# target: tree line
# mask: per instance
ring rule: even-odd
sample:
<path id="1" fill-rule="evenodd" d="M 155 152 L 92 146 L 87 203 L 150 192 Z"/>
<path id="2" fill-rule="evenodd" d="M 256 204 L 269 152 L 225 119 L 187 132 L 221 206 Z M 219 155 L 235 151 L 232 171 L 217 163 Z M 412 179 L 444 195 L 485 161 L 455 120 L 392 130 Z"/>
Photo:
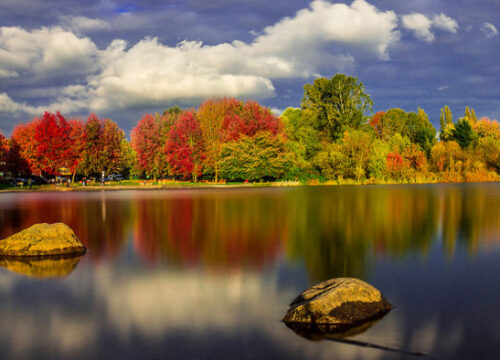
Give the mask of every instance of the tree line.
<path id="1" fill-rule="evenodd" d="M 477 117 L 474 110 L 467 107 L 463 116 L 454 122 L 452 111 L 446 105 L 441 111 L 439 133 L 434 127 L 423 109 L 418 108 L 416 112 L 407 112 L 398 108 L 372 114 L 373 103 L 359 79 L 338 73 L 330 79 L 318 78 L 311 84 L 305 84 L 301 108 L 289 108 L 279 117 L 255 101 L 243 101 L 231 98 L 205 101 L 196 109 L 183 110 L 174 106 L 160 113 L 145 114 L 131 132 L 129 142 L 117 124 L 109 119 L 100 119 L 93 113 L 84 121 L 80 119 L 66 120 L 62 114 L 46 112 L 42 117 L 16 126 L 9 140 L 0 133 L 0 174 L 7 176 L 35 175 L 42 176 L 69 174 L 89 177 L 101 174 L 121 173 L 135 177 L 155 179 L 169 178 L 216 181 L 237 181 L 288 180 L 310 182 L 356 183 L 498 181 L 500 170 L 500 129 L 498 121 Z"/>

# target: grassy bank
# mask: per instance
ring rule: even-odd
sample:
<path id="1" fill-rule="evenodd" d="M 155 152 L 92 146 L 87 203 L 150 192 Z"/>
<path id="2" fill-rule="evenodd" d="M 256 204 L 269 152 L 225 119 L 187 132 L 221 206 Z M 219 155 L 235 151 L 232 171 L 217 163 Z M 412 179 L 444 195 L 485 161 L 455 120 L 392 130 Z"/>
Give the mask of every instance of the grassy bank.
<path id="1" fill-rule="evenodd" d="M 388 179 L 382 180 L 370 179 L 359 181 L 351 179 L 339 179 L 322 182 L 316 179 L 305 182 L 293 181 L 253 182 L 225 182 L 227 183 L 181 181 L 165 180 L 154 181 L 152 180 L 134 180 L 107 182 L 103 185 L 100 183 L 91 183 L 87 185 L 78 182 L 69 186 L 60 184 L 24 186 L 0 185 L 0 192 L 31 192 L 35 191 L 46 192 L 87 191 L 127 190 L 190 189 L 233 188 L 268 187 L 312 186 L 326 186 L 355 185 L 359 186 L 366 185 L 385 185 L 408 184 L 421 184 L 454 183 L 479 182 L 472 179 L 469 181 L 450 181 L 450 179 L 445 180 L 438 178 L 417 178 L 400 180 Z M 500 178 L 488 181 L 489 182 L 499 182 Z"/>

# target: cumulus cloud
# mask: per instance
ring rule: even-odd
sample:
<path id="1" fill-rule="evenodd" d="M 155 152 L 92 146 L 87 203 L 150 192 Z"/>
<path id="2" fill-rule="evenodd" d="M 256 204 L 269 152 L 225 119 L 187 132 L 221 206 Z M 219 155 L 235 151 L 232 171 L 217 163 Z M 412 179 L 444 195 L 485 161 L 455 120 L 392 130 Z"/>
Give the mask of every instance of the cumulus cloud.
<path id="1" fill-rule="evenodd" d="M 439 15 L 434 16 L 432 23 L 433 27 L 441 29 L 447 31 L 451 33 L 457 33 L 459 26 L 457 22 L 457 21 L 442 13 Z"/>
<path id="2" fill-rule="evenodd" d="M 414 32 L 416 37 L 421 40 L 428 42 L 433 42 L 435 39 L 435 35 L 430 29 L 437 28 L 452 33 L 457 33 L 459 27 L 457 22 L 453 19 L 442 13 L 434 16 L 432 20 L 428 17 L 420 13 L 414 13 L 402 16 L 402 23 L 405 28 Z"/>
<path id="3" fill-rule="evenodd" d="M 496 27 L 492 24 L 488 22 L 486 22 L 482 25 L 481 30 L 485 35 L 487 39 L 488 38 L 489 39 L 498 35 L 498 31 Z"/>
<path id="4" fill-rule="evenodd" d="M 44 111 L 60 111 L 64 113 L 73 113 L 78 111 L 87 107 L 87 104 L 85 99 L 86 93 L 83 97 L 77 98 L 65 94 L 66 89 L 58 90 L 58 101 L 46 106 L 35 106 L 22 102 L 16 102 L 6 93 L 0 93 L 0 113 L 25 113 L 32 116 L 42 115 Z"/>
<path id="5" fill-rule="evenodd" d="M 306 77 L 313 75 L 318 69 L 328 64 L 342 70 L 353 66 L 354 58 L 346 53 L 334 54 L 326 49 L 328 44 L 335 43 L 364 49 L 383 59 L 388 59 L 388 48 L 398 41 L 397 16 L 392 12 L 382 12 L 363 0 L 356 0 L 349 6 L 342 4 L 331 4 L 322 0 L 312 2 L 310 8 L 301 10 L 292 18 L 286 18 L 274 25 L 266 28 L 251 44 L 237 41 L 215 45 L 205 45 L 200 42 L 183 41 L 174 47 L 163 45 L 156 39 L 145 39 L 128 49 L 125 41 L 115 40 L 101 57 L 104 70 L 90 81 L 94 94 L 93 108 L 97 110 L 107 109 L 113 106 L 123 107 L 133 105 L 138 106 L 175 100 L 196 100 L 208 97 L 226 96 L 266 98 L 274 94 L 272 79 Z"/>
<path id="6" fill-rule="evenodd" d="M 104 50 L 98 50 L 96 45 L 88 38 L 75 35 L 68 27 L 77 33 L 107 27 L 107 23 L 98 20 L 81 17 L 64 18 L 66 29 L 59 27 L 28 31 L 17 27 L 3 28 L 0 34 L 0 76 L 7 77 L 17 76 L 19 71 L 33 71 L 37 74 L 53 71 L 80 71 L 87 75 L 87 85 L 60 89 L 57 103 L 48 107 L 61 106 L 78 109 L 84 102 L 92 111 L 159 105 L 171 102 L 195 103 L 207 97 L 248 97 L 260 99 L 272 97 L 275 91 L 272 80 L 282 78 L 312 77 L 324 68 L 343 70 L 354 67 L 355 61 L 348 51 L 352 48 L 361 49 L 383 60 L 389 58 L 388 48 L 398 42 L 400 36 L 397 15 L 391 11 L 381 11 L 364 0 L 355 0 L 350 6 L 345 4 L 332 4 L 324 0 L 314 0 L 309 7 L 266 28 L 250 42 L 235 41 L 213 45 L 207 45 L 194 41 L 184 41 L 173 47 L 160 43 L 157 38 L 146 38 L 131 46 L 123 40 L 115 40 Z M 12 109 L 18 109 L 24 104 L 16 103 L 9 98 L 3 100 Z M 27 113 L 37 108 L 25 107 Z"/>
<path id="7" fill-rule="evenodd" d="M 17 77 L 19 76 L 17 72 L 9 70 L 1 69 L 0 70 L 0 78 L 8 78 Z"/>
<path id="8" fill-rule="evenodd" d="M 66 16 L 61 17 L 61 21 L 65 26 L 74 31 L 78 33 L 84 33 L 96 31 L 108 30 L 111 28 L 111 24 L 103 20 L 99 19 L 94 19 L 86 17 L 80 16 L 72 16 L 70 17 Z"/>
<path id="9" fill-rule="evenodd" d="M 37 30 L 29 31 L 19 27 L 0 27 L 0 75 L 11 77 L 19 76 L 19 72 L 27 71 L 41 77 L 55 72 L 60 73 L 87 73 L 95 69 L 97 46 L 88 38 L 81 38 L 70 32 L 59 27 L 49 28 L 42 28 Z"/>

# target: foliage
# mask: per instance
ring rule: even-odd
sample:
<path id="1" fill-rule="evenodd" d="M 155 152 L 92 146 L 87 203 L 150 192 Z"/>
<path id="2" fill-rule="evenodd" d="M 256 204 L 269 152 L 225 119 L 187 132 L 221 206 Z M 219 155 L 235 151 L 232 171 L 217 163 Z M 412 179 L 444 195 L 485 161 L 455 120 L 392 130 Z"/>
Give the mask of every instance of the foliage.
<path id="1" fill-rule="evenodd" d="M 169 132 L 168 139 L 165 150 L 167 155 L 167 160 L 171 168 L 174 175 L 178 175 L 186 179 L 191 177 L 195 182 L 201 174 L 203 169 L 204 151 L 204 146 L 202 132 L 198 122 L 196 121 L 194 112 L 190 111 L 179 116 Z"/>
<path id="2" fill-rule="evenodd" d="M 120 129 L 116 123 L 109 119 L 100 120 L 95 114 L 91 114 L 88 118 L 83 130 L 82 160 L 80 164 L 81 172 L 86 175 L 99 175 L 103 170 L 106 175 L 114 173 L 121 172 L 124 167 L 124 159 L 122 151 L 122 142 L 124 139 L 124 132 Z"/>
<path id="3" fill-rule="evenodd" d="M 316 129 L 325 133 L 330 140 L 336 140 L 342 137 L 342 135 L 347 129 L 352 128 L 356 129 L 360 127 L 365 120 L 365 114 L 371 113 L 372 109 L 373 103 L 369 95 L 365 92 L 364 85 L 355 78 L 344 74 L 337 74 L 330 79 L 324 78 L 316 78 L 313 83 L 304 85 L 304 96 L 302 100 L 302 109 L 306 110 L 310 110 L 317 115 Z"/>
<path id="4" fill-rule="evenodd" d="M 354 183 L 498 181 L 500 169 L 500 129 L 497 121 L 484 118 L 478 120 L 474 109 L 467 107 L 463 118 L 454 124 L 450 107 L 441 108 L 439 143 L 434 128 L 424 110 L 419 108 L 415 113 L 396 108 L 378 112 L 370 118 L 366 117 L 371 111 L 372 102 L 363 85 L 355 78 L 340 73 L 330 79 L 320 78 L 305 86 L 301 109 L 287 108 L 280 118 L 255 101 L 243 101 L 232 98 L 207 100 L 196 110 L 185 111 L 176 106 L 164 110 L 162 114 L 145 114 L 132 130 L 130 143 L 116 123 L 109 119 L 100 120 L 94 113 L 85 120 L 67 120 L 59 113 L 54 114 L 47 112 L 41 117 L 15 127 L 10 140 L 0 136 L 0 170 L 5 176 L 74 174 L 93 177 L 103 171 L 108 174 L 117 172 L 134 177 L 161 178 L 176 176 L 184 179 L 225 181 L 244 180 L 255 181 L 281 179 L 319 182 Z"/>
<path id="5" fill-rule="evenodd" d="M 11 138 L 19 147 L 19 151 L 21 159 L 26 165 L 27 169 L 26 173 L 32 173 L 38 175 L 42 175 L 42 165 L 40 157 L 38 155 L 37 150 L 38 144 L 35 139 L 35 131 L 37 124 L 40 120 L 35 118 L 33 121 L 25 124 L 18 124 L 14 129 Z"/>
<path id="6" fill-rule="evenodd" d="M 165 152 L 163 151 L 171 125 L 177 116 L 174 111 L 174 115 L 165 115 L 161 116 L 158 114 L 153 115 L 149 114 L 145 114 L 131 133 L 131 145 L 137 156 L 137 169 L 147 177 L 162 178 L 170 174 L 170 170 L 166 159 Z"/>
<path id="7" fill-rule="evenodd" d="M 280 119 L 271 113 L 270 109 L 260 106 L 256 101 L 248 101 L 245 103 L 230 98 L 231 103 L 223 123 L 223 141 L 233 141 L 237 140 L 242 136 L 253 137 L 257 132 L 264 131 L 268 131 L 275 135 L 282 131 L 282 125 Z"/>
<path id="8" fill-rule="evenodd" d="M 341 142 L 327 145 L 318 155 L 315 160 L 317 166 L 320 170 L 322 175 L 327 179 L 333 180 L 340 177 L 353 179 L 359 181 L 367 176 L 369 160 L 372 152 L 372 147 L 373 137 L 367 132 L 359 130 L 352 130 L 345 132 Z"/>
<path id="9" fill-rule="evenodd" d="M 8 162 L 7 162 L 9 151 L 8 141 L 2 133 L 0 133 L 0 174 L 3 175 L 7 173 L 8 167 Z"/>
<path id="10" fill-rule="evenodd" d="M 35 139 L 37 144 L 36 153 L 43 172 L 52 175 L 57 175 L 62 173 L 64 169 L 68 169 L 71 173 L 75 172 L 80 159 L 81 128 L 77 122 L 68 123 L 64 117 L 58 112 L 55 115 L 46 111 L 41 120 L 36 124 L 35 131 Z"/>
<path id="11" fill-rule="evenodd" d="M 230 115 L 232 108 L 240 104 L 234 99 L 224 99 L 226 98 L 217 101 L 213 100 L 208 100 L 201 104 L 197 112 L 197 117 L 202 133 L 203 140 L 205 145 L 206 153 L 204 165 L 205 172 L 209 173 L 213 173 L 215 182 L 218 182 L 219 172 L 219 164 L 222 142 L 223 131 L 222 131 L 225 118 Z"/>
<path id="12" fill-rule="evenodd" d="M 468 148 L 472 143 L 476 137 L 476 133 L 473 130 L 468 120 L 464 118 L 465 119 L 460 119 L 457 123 L 453 132 L 453 139 L 463 148 Z"/>
<path id="13" fill-rule="evenodd" d="M 310 118 L 314 116 L 311 111 L 291 108 L 287 108 L 281 116 L 284 125 L 287 142 L 287 146 L 294 158 L 293 165 L 292 178 L 299 178 L 303 180 L 316 176 L 316 172 L 312 161 L 322 148 L 319 132 L 311 124 L 314 122 Z"/>
<path id="14" fill-rule="evenodd" d="M 260 131 L 252 137 L 243 134 L 238 140 L 228 142 L 223 145 L 220 162 L 221 175 L 226 179 L 232 181 L 240 180 L 256 181 L 262 179 L 279 179 L 284 177 L 290 165 L 290 158 L 285 145 L 285 139 L 281 136 L 277 136 L 269 131 Z"/>

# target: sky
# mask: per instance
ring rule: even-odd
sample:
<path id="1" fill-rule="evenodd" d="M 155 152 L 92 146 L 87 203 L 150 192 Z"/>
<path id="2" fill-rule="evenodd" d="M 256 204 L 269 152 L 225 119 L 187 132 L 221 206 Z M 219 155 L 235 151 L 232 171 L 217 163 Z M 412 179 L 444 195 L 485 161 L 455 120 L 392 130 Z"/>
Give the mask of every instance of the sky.
<path id="1" fill-rule="evenodd" d="M 374 112 L 397 107 L 411 112 L 423 107 L 435 125 L 439 124 L 440 108 L 449 104 L 456 118 L 463 116 L 466 105 L 473 107 L 479 117 L 500 118 L 500 0 L 365 0 L 343 1 L 316 0 L 248 1 L 222 0 L 133 0 L 129 1 L 109 0 L 0 0 L 0 132 L 8 136 L 15 125 L 43 115 L 44 111 L 60 111 L 67 118 L 85 118 L 94 111 L 100 118 L 109 117 L 128 133 L 144 114 L 162 110 L 174 105 L 184 108 L 197 107 L 204 99 L 226 97 L 255 100 L 279 113 L 288 107 L 300 107 L 304 85 L 321 76 L 330 78 L 337 73 L 345 73 L 359 78 L 374 101 Z"/>

